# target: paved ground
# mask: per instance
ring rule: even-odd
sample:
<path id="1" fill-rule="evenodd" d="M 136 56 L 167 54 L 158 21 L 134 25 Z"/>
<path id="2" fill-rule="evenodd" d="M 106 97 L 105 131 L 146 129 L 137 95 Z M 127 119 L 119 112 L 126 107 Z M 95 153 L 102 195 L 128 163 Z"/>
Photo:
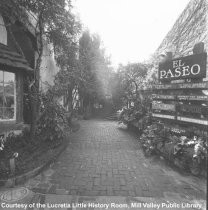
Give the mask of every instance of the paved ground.
<path id="1" fill-rule="evenodd" d="M 206 181 L 189 175 L 183 175 L 167 166 L 164 161 L 151 158 L 145 158 L 141 149 L 138 143 L 138 137 L 125 129 L 118 126 L 116 122 L 99 120 L 91 120 L 89 121 L 81 121 L 81 129 L 70 137 L 70 143 L 66 150 L 50 168 L 40 175 L 29 181 L 26 186 L 36 193 L 33 197 L 33 201 L 38 201 L 41 203 L 58 203 L 66 201 L 74 201 L 75 203 L 83 201 L 98 202 L 99 199 L 107 199 L 116 200 L 121 203 L 126 203 L 134 201 L 138 203 L 144 203 L 144 199 L 149 202 L 172 200 L 172 202 L 179 202 L 183 200 L 188 200 L 192 203 L 203 203 L 206 197 Z M 99 196 L 109 196 L 100 198 Z M 195 210 L 200 208 L 191 208 Z M 135 208 L 138 209 L 145 209 L 143 208 Z"/>
<path id="2" fill-rule="evenodd" d="M 45 173 L 45 177 L 36 177 L 41 179 L 45 179 L 44 183 L 50 184 L 50 192 L 57 188 L 66 190 L 73 195 L 80 195 L 93 196 L 97 195 L 120 196 L 145 196 L 162 197 L 165 192 L 179 193 L 185 196 L 193 196 L 201 199 L 204 195 L 203 190 L 207 186 L 200 186 L 204 183 L 191 176 L 184 177 L 157 161 L 145 158 L 138 142 L 138 137 L 130 133 L 125 129 L 119 127 L 116 122 L 97 120 L 81 121 L 81 129 L 70 137 L 70 144 L 66 150 L 52 167 Z"/>

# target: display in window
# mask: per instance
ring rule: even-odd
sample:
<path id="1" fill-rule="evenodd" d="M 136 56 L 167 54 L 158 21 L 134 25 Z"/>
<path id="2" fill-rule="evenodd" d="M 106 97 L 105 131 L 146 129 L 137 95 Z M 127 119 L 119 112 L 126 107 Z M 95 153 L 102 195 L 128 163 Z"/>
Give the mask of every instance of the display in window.
<path id="1" fill-rule="evenodd" d="M 3 71 L 0 70 L 0 83 L 3 83 Z"/>
<path id="2" fill-rule="evenodd" d="M 3 71 L 0 71 L 0 120 L 10 119 L 14 119 L 15 117 L 15 77 L 14 73 L 7 72 Z"/>

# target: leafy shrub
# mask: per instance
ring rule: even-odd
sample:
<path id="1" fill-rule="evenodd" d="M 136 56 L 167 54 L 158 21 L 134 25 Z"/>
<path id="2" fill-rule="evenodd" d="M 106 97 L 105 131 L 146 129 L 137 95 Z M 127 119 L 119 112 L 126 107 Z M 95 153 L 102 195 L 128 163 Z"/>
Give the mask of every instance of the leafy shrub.
<path id="1" fill-rule="evenodd" d="M 0 176 L 1 178 L 10 176 L 9 159 L 16 153 L 18 154 L 18 158 L 16 158 L 15 162 L 16 168 L 15 173 L 20 174 L 33 168 L 42 163 L 45 157 L 41 156 L 41 154 L 47 154 L 44 152 L 50 151 L 54 148 L 58 146 L 63 142 L 64 130 L 69 125 L 70 121 L 70 115 L 67 115 L 63 107 L 59 104 L 51 90 L 49 90 L 46 94 L 41 94 L 39 98 L 41 105 L 40 113 L 39 117 L 37 121 L 37 125 L 35 134 L 34 138 L 31 138 L 31 133 L 27 130 L 23 131 L 21 134 L 17 135 L 11 132 L 6 138 L 7 139 L 0 138 Z M 38 160 L 40 156 L 43 159 Z"/>
<path id="2" fill-rule="evenodd" d="M 201 168 L 206 168 L 207 154 L 207 138 L 208 137 L 204 136 L 183 135 L 178 134 L 176 135 L 173 134 L 170 129 L 166 128 L 160 124 L 158 127 L 158 124 L 151 124 L 153 125 L 147 127 L 143 132 L 143 133 L 140 138 L 140 143 L 141 141 L 142 146 L 152 146 L 154 149 L 154 154 L 158 154 L 158 153 L 166 159 L 181 168 L 190 170 L 190 164 L 193 160 L 194 157 L 199 159 L 204 156 L 205 161 L 201 164 Z"/>
<path id="3" fill-rule="evenodd" d="M 9 159 L 13 157 L 14 153 L 17 153 L 18 155 L 18 161 L 23 163 L 27 156 L 30 156 L 31 153 L 36 150 L 39 144 L 38 138 L 33 141 L 31 141 L 30 134 L 28 131 L 24 130 L 21 134 L 17 135 L 16 135 L 12 132 L 7 136 L 4 142 L 4 145 L 3 150 L 0 151 L 0 177 L 4 177 L 9 174 Z M 18 171 L 18 166 L 17 169 Z"/>
<path id="4" fill-rule="evenodd" d="M 36 135 L 42 139 L 54 143 L 54 146 L 60 143 L 63 138 L 64 134 L 64 129 L 69 125 L 70 121 L 70 117 L 66 112 L 64 108 L 60 105 L 54 95 L 50 90 L 46 94 L 42 94 L 41 99 L 41 111 L 40 116 L 37 122 L 37 124 Z"/>

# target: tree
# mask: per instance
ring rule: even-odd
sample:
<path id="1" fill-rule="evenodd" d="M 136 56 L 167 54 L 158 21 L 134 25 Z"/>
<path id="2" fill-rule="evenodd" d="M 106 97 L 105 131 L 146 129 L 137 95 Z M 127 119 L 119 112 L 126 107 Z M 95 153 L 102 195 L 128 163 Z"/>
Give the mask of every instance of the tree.
<path id="1" fill-rule="evenodd" d="M 83 101 L 84 108 L 89 107 L 93 104 L 94 101 L 104 99 L 107 93 L 108 89 L 108 84 L 111 72 L 109 65 L 110 61 L 108 57 L 106 57 L 104 48 L 102 48 L 101 43 L 100 37 L 96 34 L 91 34 L 88 30 L 83 32 L 83 33 L 79 40 L 79 64 L 80 82 L 78 85 L 80 94 Z"/>
<path id="2" fill-rule="evenodd" d="M 43 39 L 45 39 L 52 43 L 54 47 L 55 57 L 59 66 L 64 68 L 70 62 L 67 56 L 74 55 L 74 51 L 76 48 L 77 35 L 79 34 L 80 30 L 80 24 L 76 20 L 75 16 L 71 13 L 71 0 L 59 0 L 61 1 L 53 0 L 1 0 L 0 5 L 1 10 L 0 11 L 3 15 L 7 17 L 11 23 L 17 20 L 24 23 L 28 21 L 31 15 L 35 18 L 35 34 L 37 41 L 38 46 L 36 50 L 38 54 L 38 56 L 34 70 L 34 76 L 28 79 L 29 83 L 30 91 L 31 100 L 32 114 L 32 124 L 31 128 L 32 134 L 33 136 L 36 128 L 36 123 L 39 113 L 39 108 L 40 104 L 38 99 L 39 93 L 40 69 L 41 62 L 42 58 L 43 48 Z M 73 60 L 74 56 L 71 57 Z"/>
<path id="3" fill-rule="evenodd" d="M 142 100 L 142 97 L 141 90 L 145 85 L 146 78 L 148 69 L 148 67 L 146 64 L 138 63 L 130 63 L 125 66 L 120 64 L 117 72 L 112 78 L 113 81 L 111 87 L 112 90 L 114 103 L 118 106 L 120 104 L 126 104 L 130 101 L 133 101 L 137 103 L 138 101 Z"/>

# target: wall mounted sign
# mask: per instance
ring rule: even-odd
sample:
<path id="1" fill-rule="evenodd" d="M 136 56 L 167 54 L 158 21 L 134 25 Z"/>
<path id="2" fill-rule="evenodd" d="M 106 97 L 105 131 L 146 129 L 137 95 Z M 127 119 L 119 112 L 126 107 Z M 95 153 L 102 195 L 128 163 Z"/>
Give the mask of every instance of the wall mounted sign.
<path id="1" fill-rule="evenodd" d="M 176 126 L 170 125 L 165 125 L 164 127 L 168 129 L 172 132 L 177 133 L 185 133 L 186 131 L 186 130 Z"/>
<path id="2" fill-rule="evenodd" d="M 176 133 L 185 133 L 185 131 L 195 132 L 196 133 L 200 131 L 204 133 L 207 132 L 208 124 L 208 108 L 207 104 L 208 100 L 208 94 L 203 90 L 208 90 L 208 81 L 202 81 L 203 78 L 206 78 L 207 74 L 207 53 L 204 52 L 204 48 L 199 50 L 192 55 L 179 58 L 167 61 L 159 64 L 158 76 L 160 83 L 156 84 L 150 85 L 143 90 L 153 92 L 152 97 L 151 97 L 153 101 L 152 106 L 152 117 L 159 118 L 161 122 L 165 121 L 162 123 L 169 124 L 170 130 Z M 175 101 L 175 104 L 173 104 L 168 101 Z M 167 121 L 169 118 L 169 123 Z"/>
<path id="3" fill-rule="evenodd" d="M 181 127 L 177 125 L 165 125 L 164 127 L 171 130 L 171 132 L 178 133 L 182 133 L 180 134 L 184 133 L 183 134 L 187 132 L 189 133 L 191 133 L 189 132 L 194 133 L 192 132 L 197 133 L 201 135 L 208 135 L 208 132 L 204 130 L 199 130 L 199 127 L 190 126 L 186 127 Z"/>
<path id="4" fill-rule="evenodd" d="M 199 78 L 205 78 L 206 76 L 206 71 L 207 55 L 206 53 L 202 53 L 200 54 L 196 54 L 188 56 L 175 59 L 172 60 L 164 63 L 160 63 L 159 65 L 159 69 L 158 74 L 159 81 L 166 81 L 182 79 Z"/>
<path id="5" fill-rule="evenodd" d="M 172 119 L 174 120 L 175 118 L 175 116 L 162 114 L 152 113 L 152 116 L 155 117 L 161 118 Z"/>
<path id="6" fill-rule="evenodd" d="M 177 96 L 178 100 L 187 101 L 185 100 L 190 101 L 208 101 L 208 96 L 204 95 L 203 96 L 197 95 L 179 95 L 181 96 Z"/>
<path id="7" fill-rule="evenodd" d="M 186 83 L 170 84 L 163 84 L 153 85 L 152 84 L 151 89 L 163 90 L 170 89 L 207 89 L 208 87 L 208 82 L 206 81 L 207 82 L 193 83 Z"/>
<path id="8" fill-rule="evenodd" d="M 190 105 L 186 105 L 182 104 L 184 105 L 179 105 L 180 111 L 185 112 L 196 113 L 200 114 L 202 111 L 202 107 L 200 106 Z"/>
<path id="9" fill-rule="evenodd" d="M 180 121 L 191 123 L 204 125 L 207 126 L 208 126 L 208 120 L 205 120 L 192 118 L 177 116 L 177 120 Z M 175 116 L 169 115 L 160 114 L 152 113 L 152 115 L 153 117 L 162 118 L 175 120 L 176 118 Z"/>
<path id="10" fill-rule="evenodd" d="M 189 105 L 183 104 L 184 105 L 179 105 L 180 111 L 184 112 L 195 113 L 204 115 L 208 115 L 208 107 L 206 106 L 193 105 Z"/>
<path id="11" fill-rule="evenodd" d="M 156 100 L 156 99 L 161 100 L 159 99 L 163 100 L 161 99 L 168 100 L 174 100 L 175 98 L 175 96 L 171 95 L 162 95 L 156 94 L 152 94 L 152 98 Z"/>
<path id="12" fill-rule="evenodd" d="M 208 120 L 197 119 L 185 117 L 178 116 L 177 119 L 177 120 L 185 122 L 194 123 L 208 126 Z"/>
<path id="13" fill-rule="evenodd" d="M 183 80 L 181 79 L 179 80 L 172 80 L 171 83 L 184 83 L 185 82 L 184 78 Z"/>
<path id="14" fill-rule="evenodd" d="M 158 103 L 153 103 L 152 105 L 152 109 L 157 110 L 162 110 L 171 111 L 175 111 L 175 105 L 174 104 L 170 104 Z"/>

